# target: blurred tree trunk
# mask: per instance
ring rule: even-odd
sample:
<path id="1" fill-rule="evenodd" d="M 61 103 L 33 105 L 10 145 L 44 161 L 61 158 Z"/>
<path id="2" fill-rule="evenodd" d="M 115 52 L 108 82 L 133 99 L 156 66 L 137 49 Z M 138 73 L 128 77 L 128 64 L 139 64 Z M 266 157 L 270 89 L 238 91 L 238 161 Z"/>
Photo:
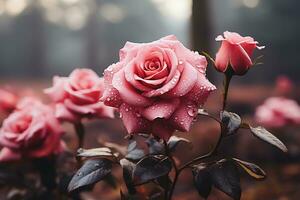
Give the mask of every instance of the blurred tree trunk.
<path id="1" fill-rule="evenodd" d="M 209 15 L 209 0 L 193 0 L 192 13 L 192 39 L 193 49 L 199 51 L 199 52 L 203 51 L 210 52 L 210 39 L 211 29 Z"/>
<path id="2" fill-rule="evenodd" d="M 208 53 L 213 57 L 215 56 L 212 52 L 211 43 L 213 40 L 211 28 L 210 11 L 209 7 L 210 5 L 210 1 L 208 0 L 193 0 L 192 10 L 191 31 L 192 34 L 191 39 L 193 49 L 198 51 L 200 54 L 203 50 L 204 51 Z M 211 73 L 214 71 L 211 66 L 207 68 L 208 74 L 208 78 L 213 79 L 211 80 L 216 80 L 216 73 Z"/>
<path id="3" fill-rule="evenodd" d="M 29 17 L 30 18 L 29 23 L 29 29 L 31 32 L 30 39 L 29 37 L 31 46 L 27 48 L 30 52 L 29 57 L 29 65 L 30 69 L 29 73 L 30 76 L 34 76 L 38 75 L 38 77 L 44 74 L 44 70 L 46 67 L 46 59 L 45 52 L 46 46 L 45 29 L 45 25 L 41 11 L 38 7 L 34 6 L 31 13 Z"/>
<path id="4" fill-rule="evenodd" d="M 98 55 L 99 51 L 98 41 L 97 37 L 99 37 L 98 31 L 97 18 L 98 5 L 96 0 L 95 5 L 90 5 L 90 12 L 86 28 L 86 34 L 87 44 L 86 49 L 87 67 L 94 69 L 95 69 L 98 67 L 99 67 Z"/>

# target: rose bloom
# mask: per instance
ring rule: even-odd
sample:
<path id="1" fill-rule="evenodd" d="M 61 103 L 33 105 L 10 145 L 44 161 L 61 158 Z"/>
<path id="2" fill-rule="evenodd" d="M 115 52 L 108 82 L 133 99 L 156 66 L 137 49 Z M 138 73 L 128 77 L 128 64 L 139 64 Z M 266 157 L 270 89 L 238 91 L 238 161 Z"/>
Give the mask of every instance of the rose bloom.
<path id="1" fill-rule="evenodd" d="M 9 91 L 4 89 L 0 89 L 0 111 L 5 111 L 3 112 L 9 113 L 14 110 L 18 100 L 18 97 L 13 93 Z"/>
<path id="2" fill-rule="evenodd" d="M 65 146 L 61 139 L 63 131 L 57 119 L 56 119 L 52 108 L 43 104 L 37 100 L 32 98 L 26 98 L 20 101 L 15 111 L 8 116 L 3 122 L 0 132 L 0 145 L 3 147 L 0 153 L 0 161 L 10 161 L 19 160 L 23 158 L 40 158 L 59 153 L 63 150 Z"/>
<path id="3" fill-rule="evenodd" d="M 69 77 L 61 77 L 55 76 L 53 80 L 53 87 L 46 89 L 45 92 L 52 98 L 56 105 L 56 117 L 62 120 L 66 120 L 72 122 L 78 122 L 81 118 L 86 117 L 96 117 L 100 118 L 104 117 L 113 118 L 114 116 L 114 109 L 110 107 L 105 106 L 102 102 L 99 101 L 103 93 L 104 87 L 103 79 L 98 76 L 95 72 L 89 69 L 83 69 L 76 69 L 71 73 Z"/>
<path id="4" fill-rule="evenodd" d="M 277 92 L 282 95 L 284 95 L 292 93 L 293 89 L 293 83 L 287 76 L 281 75 L 282 76 L 278 76 L 276 80 L 276 92 Z"/>
<path id="5" fill-rule="evenodd" d="M 186 48 L 177 40 L 175 36 L 168 36 L 150 43 L 135 43 L 127 42 L 124 47 L 120 50 L 120 61 L 108 67 L 104 72 L 105 90 L 102 100 L 107 105 L 119 108 L 120 115 L 127 130 L 130 134 L 139 133 L 151 133 L 154 135 L 167 140 L 175 130 L 186 131 L 190 129 L 191 124 L 197 113 L 198 106 L 203 105 L 211 91 L 216 90 L 215 86 L 208 81 L 205 74 L 207 63 L 206 58 Z"/>
<path id="6" fill-rule="evenodd" d="M 279 128 L 290 124 L 300 124 L 300 107 L 296 101 L 289 99 L 281 97 L 271 97 L 266 100 L 261 106 L 257 107 L 255 115 L 255 118 L 257 122 L 267 127 L 275 128 Z"/>
<path id="7" fill-rule="evenodd" d="M 215 64 L 216 69 L 221 72 L 225 72 L 230 64 L 233 71 L 236 75 L 242 75 L 246 73 L 253 64 L 251 58 L 252 55 L 255 48 L 261 49 L 265 46 L 257 46 L 258 42 L 253 39 L 253 38 L 248 36 L 244 37 L 234 32 L 229 32 L 224 32 L 224 37 L 220 34 L 216 39 L 216 41 L 220 41 L 222 42 L 221 46 L 216 55 Z"/>

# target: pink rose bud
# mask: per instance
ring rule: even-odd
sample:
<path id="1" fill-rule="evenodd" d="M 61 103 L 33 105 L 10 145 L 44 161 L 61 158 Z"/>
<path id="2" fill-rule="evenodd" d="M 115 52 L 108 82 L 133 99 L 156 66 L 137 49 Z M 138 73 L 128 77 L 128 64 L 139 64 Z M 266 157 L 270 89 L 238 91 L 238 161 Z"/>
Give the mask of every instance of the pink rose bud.
<path id="1" fill-rule="evenodd" d="M 271 97 L 266 100 L 261 106 L 257 107 L 255 115 L 255 118 L 257 122 L 264 126 L 269 127 L 277 128 L 292 124 L 300 124 L 300 107 L 296 101 L 289 99 L 281 97 Z"/>
<path id="2" fill-rule="evenodd" d="M 17 109 L 5 119 L 0 130 L 0 145 L 3 147 L 0 153 L 0 161 L 8 161 L 19 160 L 23 158 L 40 158 L 59 153 L 63 150 L 65 146 L 61 139 L 63 132 L 59 122 L 54 115 L 52 108 L 39 102 L 38 100 L 30 98 L 26 98 L 17 105 Z"/>
<path id="3" fill-rule="evenodd" d="M 54 82 L 53 87 L 46 89 L 45 92 L 52 98 L 55 103 L 56 107 L 55 111 L 58 118 L 62 120 L 66 120 L 72 122 L 78 122 L 81 118 L 86 117 L 96 117 L 100 118 L 104 117 L 113 118 L 114 116 L 114 109 L 110 107 L 104 105 L 104 103 L 100 101 L 104 90 L 104 86 L 103 79 L 98 76 L 95 72 L 89 69 L 75 69 L 70 75 L 69 77 L 54 77 L 53 82 Z"/>
<path id="4" fill-rule="evenodd" d="M 230 64 L 233 71 L 236 75 L 242 75 L 246 73 L 253 64 L 251 58 L 252 55 L 255 48 L 262 49 L 265 47 L 263 46 L 257 46 L 258 42 L 251 37 L 247 36 L 243 37 L 237 33 L 225 31 L 224 36 L 220 35 L 216 38 L 216 41 L 220 41 L 222 42 L 221 46 L 216 55 L 215 64 L 216 69 L 221 72 L 225 72 Z"/>
<path id="5" fill-rule="evenodd" d="M 9 113 L 14 110 L 18 100 L 18 97 L 13 93 L 7 90 L 1 89 L 0 90 L 0 111 L 5 111 L 3 112 Z"/>
<path id="6" fill-rule="evenodd" d="M 124 47 L 120 50 L 120 61 L 110 66 L 105 70 L 104 75 L 105 90 L 102 99 L 106 105 L 112 106 L 119 109 L 120 115 L 129 134 L 141 133 L 152 134 L 166 140 L 170 137 L 175 130 L 188 131 L 194 118 L 197 114 L 198 107 L 203 105 L 211 91 L 217 88 L 207 80 L 205 72 L 207 65 L 206 58 L 188 49 L 173 36 L 168 36 L 150 43 L 135 43 L 127 42 Z"/>

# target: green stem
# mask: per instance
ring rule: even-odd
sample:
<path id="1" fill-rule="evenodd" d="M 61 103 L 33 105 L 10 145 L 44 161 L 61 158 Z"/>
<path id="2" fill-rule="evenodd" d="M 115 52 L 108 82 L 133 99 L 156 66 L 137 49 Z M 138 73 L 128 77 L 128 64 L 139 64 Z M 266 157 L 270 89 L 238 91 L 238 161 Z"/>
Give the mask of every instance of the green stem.
<path id="1" fill-rule="evenodd" d="M 169 191 L 165 191 L 165 199 L 167 200 L 171 200 L 172 198 L 176 183 L 177 183 L 178 177 L 180 173 L 177 166 L 175 161 L 173 157 L 170 153 L 167 142 L 164 139 L 165 154 L 166 152 L 167 157 L 171 160 L 172 164 L 173 168 L 174 166 L 175 175 L 173 180 Z"/>
<path id="2" fill-rule="evenodd" d="M 170 191 L 165 192 L 165 199 L 167 200 L 171 200 L 173 195 L 176 184 L 180 174 L 184 169 L 191 166 L 191 165 L 208 158 L 213 156 L 217 154 L 218 147 L 219 147 L 224 136 L 223 134 L 222 127 L 223 129 L 222 124 L 220 120 L 210 115 L 207 116 L 215 120 L 220 123 L 221 131 L 220 135 L 216 144 L 212 150 L 208 153 L 204 155 L 197 157 L 186 163 L 182 166 L 178 168 L 172 156 L 169 151 L 168 146 L 166 141 L 164 141 L 166 155 L 168 156 L 171 161 L 175 171 L 175 175 L 172 183 Z M 231 71 L 227 71 L 229 72 L 225 73 L 224 84 L 223 103 L 222 110 L 225 110 L 227 102 L 227 98 L 229 89 L 230 82 L 233 74 Z"/>
<path id="3" fill-rule="evenodd" d="M 223 99 L 223 103 L 222 110 L 225 110 L 227 103 L 227 99 L 229 88 L 230 82 L 232 77 L 232 73 L 230 71 L 226 73 L 224 73 L 225 78 L 224 76 L 224 84 Z"/>
<path id="4" fill-rule="evenodd" d="M 74 127 L 78 138 L 78 148 L 82 148 L 84 140 L 85 132 L 84 126 L 83 125 L 81 121 L 80 121 L 76 123 L 74 123 Z"/>

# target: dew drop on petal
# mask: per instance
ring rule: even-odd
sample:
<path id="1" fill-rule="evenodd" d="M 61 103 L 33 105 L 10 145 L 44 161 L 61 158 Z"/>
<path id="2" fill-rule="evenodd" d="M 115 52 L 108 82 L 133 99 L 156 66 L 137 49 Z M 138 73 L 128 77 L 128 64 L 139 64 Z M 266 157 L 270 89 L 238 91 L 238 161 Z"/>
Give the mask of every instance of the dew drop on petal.
<path id="1" fill-rule="evenodd" d="M 196 116 L 197 112 L 197 109 L 195 108 L 189 108 L 187 112 L 189 116 L 193 117 Z"/>

